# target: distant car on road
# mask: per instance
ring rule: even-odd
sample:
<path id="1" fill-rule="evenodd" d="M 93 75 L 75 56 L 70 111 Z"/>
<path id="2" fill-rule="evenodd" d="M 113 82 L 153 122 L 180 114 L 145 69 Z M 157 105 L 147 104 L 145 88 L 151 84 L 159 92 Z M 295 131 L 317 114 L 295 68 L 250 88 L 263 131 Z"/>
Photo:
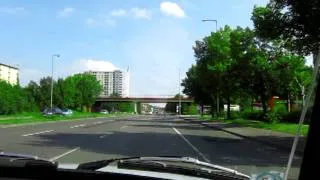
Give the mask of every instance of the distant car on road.
<path id="1" fill-rule="evenodd" d="M 103 109 L 99 112 L 102 114 L 109 114 L 109 112 L 107 110 Z"/>
<path id="2" fill-rule="evenodd" d="M 62 109 L 62 114 L 65 115 L 72 115 L 73 113 L 74 112 L 70 109 Z"/>

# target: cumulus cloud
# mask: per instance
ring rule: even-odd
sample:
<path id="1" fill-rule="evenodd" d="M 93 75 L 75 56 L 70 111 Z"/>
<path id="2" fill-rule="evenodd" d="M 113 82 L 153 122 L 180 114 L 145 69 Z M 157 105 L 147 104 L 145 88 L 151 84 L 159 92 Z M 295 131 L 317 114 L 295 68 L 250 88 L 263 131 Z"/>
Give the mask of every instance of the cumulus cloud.
<path id="1" fill-rule="evenodd" d="M 59 17 L 68 17 L 72 15 L 75 11 L 75 9 L 70 7 L 66 7 L 68 8 L 65 8 L 59 11 L 58 14 Z"/>
<path id="2" fill-rule="evenodd" d="M 163 1 L 160 5 L 160 10 L 165 14 L 169 16 L 173 16 L 179 18 L 184 18 L 186 16 L 184 10 L 176 3 L 168 1 L 164 2 Z"/>
<path id="3" fill-rule="evenodd" d="M 141 8 L 132 8 L 131 11 L 132 12 L 134 17 L 138 19 L 146 19 L 150 20 L 151 18 L 151 11 L 147 10 L 149 9 Z"/>
<path id="4" fill-rule="evenodd" d="M 109 61 L 101 60 L 85 59 L 81 59 L 79 60 L 75 60 L 72 64 L 70 70 L 69 68 L 69 73 L 70 71 L 73 73 L 80 73 L 86 71 L 113 71 L 119 69 Z"/>
<path id="5" fill-rule="evenodd" d="M 114 9 L 116 10 L 112 10 L 110 13 L 111 17 L 112 16 L 118 17 L 125 16 L 127 15 L 127 11 L 124 9 Z"/>
<path id="6" fill-rule="evenodd" d="M 19 12 L 24 11 L 24 8 L 22 7 L 14 7 L 0 6 L 0 12 L 10 14 L 15 14 Z"/>

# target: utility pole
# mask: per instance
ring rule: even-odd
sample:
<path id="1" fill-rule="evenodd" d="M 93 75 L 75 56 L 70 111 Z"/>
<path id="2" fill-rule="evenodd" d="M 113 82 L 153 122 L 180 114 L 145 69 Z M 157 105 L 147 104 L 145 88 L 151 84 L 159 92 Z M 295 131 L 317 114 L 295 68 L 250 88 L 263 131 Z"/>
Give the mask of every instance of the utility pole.
<path id="1" fill-rule="evenodd" d="M 51 97 L 50 104 L 51 111 L 52 113 L 53 105 L 53 69 L 54 61 L 54 57 L 58 58 L 61 56 L 58 54 L 54 54 L 53 56 L 52 54 L 52 58 L 51 61 L 52 59 L 51 74 L 51 95 L 50 99 Z"/>
<path id="2" fill-rule="evenodd" d="M 180 67 L 179 70 L 179 84 L 178 82 L 179 88 L 179 115 L 181 115 L 181 85 L 180 72 Z"/>
<path id="3" fill-rule="evenodd" d="M 302 101 L 302 107 L 306 106 L 305 105 L 305 88 L 303 84 L 302 86 L 301 82 L 300 84 L 297 78 L 295 76 L 295 79 L 297 83 L 301 89 Z"/>
<path id="4" fill-rule="evenodd" d="M 218 21 L 214 19 L 203 19 L 202 22 L 215 22 L 215 32 L 217 32 L 217 27 Z M 217 108 L 217 117 L 219 113 L 219 103 L 220 105 L 219 100 L 219 92 L 217 92 L 216 99 L 217 97 L 217 102 L 216 100 L 217 106 L 216 104 Z"/>

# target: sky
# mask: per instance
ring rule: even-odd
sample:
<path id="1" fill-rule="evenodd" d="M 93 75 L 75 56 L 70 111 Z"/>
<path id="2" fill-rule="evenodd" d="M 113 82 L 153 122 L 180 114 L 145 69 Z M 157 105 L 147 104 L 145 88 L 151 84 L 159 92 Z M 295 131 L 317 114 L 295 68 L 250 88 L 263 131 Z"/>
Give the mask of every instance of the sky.
<path id="1" fill-rule="evenodd" d="M 59 58 L 54 58 L 54 78 L 63 77 L 90 69 L 130 69 L 130 96 L 165 96 L 177 94 L 179 87 L 179 70 L 181 79 L 185 77 L 185 73 L 195 62 L 192 47 L 195 41 L 201 39 L 215 29 L 215 24 L 211 22 L 202 22 L 201 19 L 217 19 L 219 28 L 228 25 L 232 27 L 240 26 L 245 27 L 254 27 L 250 18 L 254 5 L 265 5 L 268 0 L 176 0 L 172 1 L 152 0 L 74 0 L 54 1 L 32 0 L 28 1 L 16 0 L 0 0 L 0 62 L 19 67 L 20 71 L 20 81 L 22 86 L 26 85 L 30 80 L 37 81 L 42 77 L 51 75 L 51 58 L 53 54 L 60 54 Z"/>

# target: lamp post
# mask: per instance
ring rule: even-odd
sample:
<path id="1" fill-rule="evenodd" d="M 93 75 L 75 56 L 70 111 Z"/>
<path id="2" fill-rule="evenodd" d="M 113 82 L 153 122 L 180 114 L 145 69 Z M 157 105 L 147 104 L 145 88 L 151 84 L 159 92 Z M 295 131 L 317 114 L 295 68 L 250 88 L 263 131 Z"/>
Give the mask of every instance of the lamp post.
<path id="1" fill-rule="evenodd" d="M 179 69 L 179 115 L 181 115 L 181 85 L 180 72 L 180 67 Z"/>
<path id="2" fill-rule="evenodd" d="M 59 54 L 54 54 L 53 53 L 52 57 L 51 61 L 52 59 L 51 74 L 51 96 L 50 99 L 51 97 L 50 103 L 50 107 L 52 112 L 53 106 L 53 68 L 54 62 L 53 64 L 55 56 L 57 58 L 61 57 L 60 56 Z"/>
<path id="3" fill-rule="evenodd" d="M 218 21 L 214 19 L 202 19 L 202 22 L 215 22 L 215 32 L 217 32 L 217 27 Z M 219 94 L 218 92 L 216 96 L 218 97 L 216 97 L 217 99 L 217 116 L 219 113 Z"/>

